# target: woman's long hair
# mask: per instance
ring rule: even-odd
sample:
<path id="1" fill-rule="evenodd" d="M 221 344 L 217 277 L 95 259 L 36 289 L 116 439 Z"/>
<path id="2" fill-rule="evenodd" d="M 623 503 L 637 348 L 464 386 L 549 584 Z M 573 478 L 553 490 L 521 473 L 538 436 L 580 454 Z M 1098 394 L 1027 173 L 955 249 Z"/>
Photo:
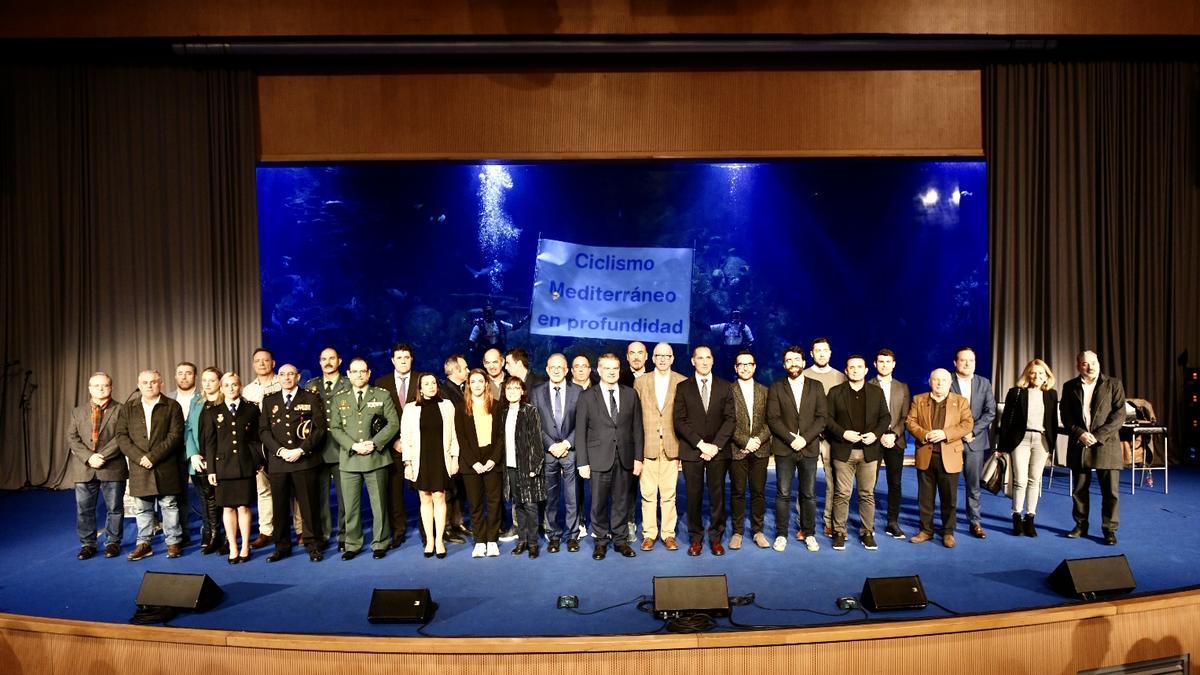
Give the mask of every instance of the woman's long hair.
<path id="1" fill-rule="evenodd" d="M 1039 358 L 1035 358 L 1027 364 L 1016 384 L 1018 388 L 1030 388 L 1032 381 L 1032 368 L 1039 367 L 1043 368 L 1046 374 L 1046 381 L 1041 385 L 1040 390 L 1044 391 L 1048 391 L 1054 388 L 1055 382 L 1055 377 L 1048 364 Z"/>
<path id="2" fill-rule="evenodd" d="M 488 379 L 487 373 L 481 368 L 474 368 L 469 371 L 467 388 L 464 402 L 466 415 L 473 417 L 474 409 L 474 397 L 470 390 L 470 378 L 477 374 L 483 378 L 485 386 L 482 397 L 483 403 L 483 412 L 487 414 L 491 414 L 495 406 L 495 401 L 492 395 L 492 388 Z"/>

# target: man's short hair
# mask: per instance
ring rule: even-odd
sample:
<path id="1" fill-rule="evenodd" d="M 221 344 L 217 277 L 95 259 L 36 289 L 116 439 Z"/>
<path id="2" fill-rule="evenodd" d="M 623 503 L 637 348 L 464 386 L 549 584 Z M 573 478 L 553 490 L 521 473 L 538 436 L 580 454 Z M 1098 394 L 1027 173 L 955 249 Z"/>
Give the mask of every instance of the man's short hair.
<path id="1" fill-rule="evenodd" d="M 370 367 L 365 357 L 361 356 L 353 356 L 347 364 L 347 369 L 352 369 L 355 362 L 362 362 L 365 367 L 370 371 Z"/>
<path id="2" fill-rule="evenodd" d="M 513 347 L 505 354 L 506 358 L 511 357 L 514 361 L 519 363 L 528 370 L 529 368 L 529 356 L 526 350 L 521 347 Z"/>
<path id="3" fill-rule="evenodd" d="M 954 356 L 954 360 L 958 360 L 960 354 L 965 351 L 970 351 L 975 356 L 975 351 L 971 346 L 963 345 L 955 349 Z"/>
<path id="4" fill-rule="evenodd" d="M 444 369 L 444 373 L 447 377 L 457 369 L 459 359 L 466 360 L 464 355 L 455 353 L 446 358 L 443 365 Z"/>
<path id="5" fill-rule="evenodd" d="M 805 350 L 799 345 L 793 344 L 787 346 L 781 351 L 780 356 L 781 361 L 785 359 L 788 353 L 798 353 L 803 361 Z"/>
<path id="6" fill-rule="evenodd" d="M 322 347 L 318 353 L 319 355 L 325 351 L 332 351 L 340 359 L 340 354 L 337 349 L 337 348 L 331 345 L 327 345 Z"/>
<path id="7" fill-rule="evenodd" d="M 814 349 L 819 344 L 823 343 L 831 347 L 831 344 L 829 339 L 825 337 L 817 337 L 812 340 L 810 345 L 810 349 Z"/>
<path id="8" fill-rule="evenodd" d="M 1082 363 L 1087 355 L 1090 354 L 1094 356 L 1098 359 L 1096 352 L 1090 349 L 1084 349 L 1079 352 L 1076 356 L 1076 365 Z"/>
<path id="9" fill-rule="evenodd" d="M 710 355 L 714 352 L 709 345 L 705 344 L 699 344 L 694 346 L 692 352 L 692 356 L 694 359 L 699 349 L 705 349 L 709 351 Z"/>
<path id="10" fill-rule="evenodd" d="M 411 358 L 414 354 L 412 347 L 407 343 L 397 343 L 392 346 L 391 353 L 392 357 L 394 358 L 397 352 L 403 351 L 408 352 Z"/>
<path id="11" fill-rule="evenodd" d="M 848 367 L 851 360 L 859 359 L 863 361 L 864 365 L 866 364 L 866 360 L 864 356 L 860 354 L 852 354 L 846 358 L 846 364 Z"/>
<path id="12" fill-rule="evenodd" d="M 876 361 L 878 358 L 886 356 L 895 359 L 895 353 L 890 349 L 885 347 L 878 350 L 876 356 Z"/>
<path id="13" fill-rule="evenodd" d="M 255 349 L 252 353 L 252 360 L 259 352 L 265 352 L 273 360 L 275 358 L 272 351 L 265 347 L 260 346 Z"/>
<path id="14" fill-rule="evenodd" d="M 621 363 L 620 357 L 616 354 L 612 352 L 605 352 L 598 357 L 597 362 L 598 366 L 600 361 L 608 360 L 615 361 L 619 367 Z"/>
<path id="15" fill-rule="evenodd" d="M 176 365 L 176 369 L 177 369 L 183 366 L 186 366 L 191 368 L 194 374 L 198 372 L 196 365 L 193 363 L 185 361 L 181 361 Z"/>
<path id="16" fill-rule="evenodd" d="M 735 354 L 734 362 L 736 363 L 738 357 L 745 356 L 750 356 L 756 363 L 756 358 L 751 350 L 743 349 Z"/>
<path id="17" fill-rule="evenodd" d="M 97 377 L 103 377 L 107 380 L 109 385 L 112 386 L 112 379 L 110 375 L 106 372 L 102 371 L 96 371 L 89 376 L 88 381 Z"/>

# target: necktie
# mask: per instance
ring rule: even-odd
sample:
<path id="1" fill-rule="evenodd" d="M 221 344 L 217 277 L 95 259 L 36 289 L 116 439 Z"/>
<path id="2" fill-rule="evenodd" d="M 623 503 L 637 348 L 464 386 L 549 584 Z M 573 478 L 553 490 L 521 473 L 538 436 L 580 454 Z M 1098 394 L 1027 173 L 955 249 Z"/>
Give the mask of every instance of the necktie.
<path id="1" fill-rule="evenodd" d="M 290 410 L 293 398 L 293 394 L 289 393 L 285 399 L 285 407 Z"/>
<path id="2" fill-rule="evenodd" d="M 708 379 L 702 377 L 700 391 L 702 402 L 705 412 L 708 411 L 710 395 L 709 394 Z"/>
<path id="3" fill-rule="evenodd" d="M 400 386 L 398 392 L 398 397 L 400 402 L 402 406 L 406 403 L 407 383 L 407 376 L 403 376 L 400 382 Z"/>
<path id="4" fill-rule="evenodd" d="M 235 404 L 230 404 L 229 408 L 231 413 L 231 415 L 236 416 L 237 409 L 237 405 Z"/>
<path id="5" fill-rule="evenodd" d="M 93 451 L 96 451 L 96 447 L 98 442 L 100 427 L 104 409 L 103 407 L 92 405 L 92 429 L 91 438 Z"/>
<path id="6" fill-rule="evenodd" d="M 616 389 L 609 389 L 609 400 L 610 398 L 609 407 L 610 417 L 615 418 L 618 412 L 617 405 L 616 393 Z"/>
<path id="7" fill-rule="evenodd" d="M 325 390 L 326 394 L 330 394 L 332 392 L 332 388 L 333 384 L 331 380 L 326 380 L 325 383 Z"/>
<path id="8" fill-rule="evenodd" d="M 363 401 L 363 390 L 362 392 L 361 390 L 357 392 L 358 405 L 361 406 Z"/>
<path id="9" fill-rule="evenodd" d="M 561 387 L 558 386 L 554 387 L 553 403 L 553 412 L 556 429 L 561 429 L 562 425 L 562 417 L 563 411 L 561 397 Z"/>

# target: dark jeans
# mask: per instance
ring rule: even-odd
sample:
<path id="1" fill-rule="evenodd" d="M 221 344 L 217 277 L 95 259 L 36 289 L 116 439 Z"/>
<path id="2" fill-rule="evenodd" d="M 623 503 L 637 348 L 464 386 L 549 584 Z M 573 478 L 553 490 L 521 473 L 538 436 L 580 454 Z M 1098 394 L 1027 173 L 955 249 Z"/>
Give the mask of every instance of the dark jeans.
<path id="1" fill-rule="evenodd" d="M 320 517 L 317 511 L 319 504 L 317 489 L 318 467 L 290 472 L 283 472 L 267 474 L 272 493 L 273 535 L 275 548 L 280 551 L 290 551 L 292 547 L 291 532 L 291 507 L 293 496 L 298 503 L 302 526 L 302 533 L 306 548 L 312 550 L 320 548 L 327 535 L 321 531 Z"/>
<path id="2" fill-rule="evenodd" d="M 889 525 L 898 523 L 902 498 L 902 474 L 905 449 L 897 444 L 896 448 L 883 450 L 883 456 L 886 467 L 887 497 L 887 521 Z"/>
<path id="3" fill-rule="evenodd" d="M 125 481 L 102 481 L 95 479 L 87 482 L 75 483 L 76 511 L 76 520 L 77 534 L 82 545 L 95 547 L 97 539 L 96 514 L 99 493 L 103 493 L 106 510 L 105 524 L 106 542 L 120 545 L 123 537 L 123 501 L 125 490 Z"/>
<path id="4" fill-rule="evenodd" d="M 918 470 L 918 501 L 921 531 L 930 535 L 934 534 L 933 523 L 933 516 L 935 493 L 940 502 L 940 507 L 943 535 L 952 534 L 956 527 L 956 511 L 959 474 L 946 472 L 940 452 L 932 455 L 928 470 Z"/>
<path id="5" fill-rule="evenodd" d="M 744 458 L 730 462 L 731 504 L 731 515 L 732 519 L 731 534 L 742 535 L 744 525 L 747 487 L 750 494 L 750 530 L 754 534 L 763 532 L 765 517 L 765 487 L 769 457 L 760 457 L 750 454 Z"/>
<path id="6" fill-rule="evenodd" d="M 531 547 L 539 545 L 539 502 L 521 502 L 515 488 L 520 479 L 517 470 L 513 468 L 507 468 L 508 479 L 507 484 L 510 488 L 508 495 L 513 505 L 514 526 L 517 532 L 519 541 Z"/>
<path id="7" fill-rule="evenodd" d="M 564 457 L 557 458 L 547 452 L 544 464 L 544 469 L 547 491 L 544 528 L 548 539 L 561 539 L 564 535 L 569 539 L 578 539 L 579 513 L 576 488 L 576 452 L 570 449 Z M 565 514 L 562 528 L 558 524 L 559 502 L 565 502 Z"/>
<path id="8" fill-rule="evenodd" d="M 967 515 L 971 525 L 981 524 L 981 479 L 984 456 L 984 450 L 971 450 L 964 443 L 963 462 L 963 469 L 962 473 L 966 489 Z"/>
<path id="9" fill-rule="evenodd" d="M 818 457 L 804 457 L 796 453 L 775 456 L 777 489 L 775 502 L 776 528 L 776 537 L 787 537 L 789 533 L 789 522 L 791 503 L 792 483 L 798 474 L 799 480 L 797 487 L 797 510 L 799 514 L 798 529 L 808 535 L 815 535 L 816 517 L 815 484 L 817 471 Z"/>
<path id="10" fill-rule="evenodd" d="M 211 540 L 224 541 L 223 533 L 222 510 L 216 503 L 215 492 L 215 487 L 208 482 L 207 474 L 203 473 L 191 476 L 191 482 L 201 502 L 202 530 L 202 537 L 206 537 L 206 542 Z"/>
<path id="11" fill-rule="evenodd" d="M 1102 518 L 1101 523 L 1103 532 L 1115 532 L 1119 525 L 1119 499 L 1118 494 L 1120 471 L 1115 470 L 1095 469 L 1102 496 Z M 1090 507 L 1090 489 L 1092 470 L 1087 469 L 1073 471 L 1072 499 L 1073 505 L 1072 515 L 1077 526 L 1086 531 L 1088 527 Z"/>
<path id="12" fill-rule="evenodd" d="M 729 458 L 715 457 L 707 462 L 702 460 L 681 462 L 685 480 L 685 491 L 687 503 L 687 524 L 690 541 L 701 541 L 706 533 L 703 524 L 702 507 L 704 494 L 707 490 L 709 501 L 709 513 L 710 519 L 707 532 L 710 543 L 720 542 L 725 530 L 725 478 L 728 471 Z"/>
<path id="13" fill-rule="evenodd" d="M 502 475 L 498 469 L 494 469 L 482 475 L 472 474 L 462 474 L 467 501 L 470 505 L 471 523 L 475 544 L 498 542 L 503 483 Z"/>

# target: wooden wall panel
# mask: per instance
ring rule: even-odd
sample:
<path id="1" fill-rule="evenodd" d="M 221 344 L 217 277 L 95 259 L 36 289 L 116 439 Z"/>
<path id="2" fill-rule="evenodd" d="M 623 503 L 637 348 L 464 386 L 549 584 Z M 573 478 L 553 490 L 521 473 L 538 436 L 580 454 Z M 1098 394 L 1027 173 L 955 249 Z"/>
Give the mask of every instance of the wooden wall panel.
<path id="1" fill-rule="evenodd" d="M 864 155 L 982 156 L 980 72 L 976 70 L 827 71 L 780 71 L 539 72 L 500 74 L 472 73 L 421 73 L 353 75 L 264 75 L 259 78 L 261 160 L 269 161 L 400 159 L 476 159 L 831 156 Z"/>
<path id="2" fill-rule="evenodd" d="M 181 0 L 10 0 L 0 4 L 0 37 L 109 37 L 467 35 L 742 33 L 827 35 L 852 34 L 1200 35 L 1200 4 L 1192 0 L 859 0 L 841 3 L 810 0 L 444 0 L 437 2 L 405 0 L 210 0 L 195 2 Z"/>

